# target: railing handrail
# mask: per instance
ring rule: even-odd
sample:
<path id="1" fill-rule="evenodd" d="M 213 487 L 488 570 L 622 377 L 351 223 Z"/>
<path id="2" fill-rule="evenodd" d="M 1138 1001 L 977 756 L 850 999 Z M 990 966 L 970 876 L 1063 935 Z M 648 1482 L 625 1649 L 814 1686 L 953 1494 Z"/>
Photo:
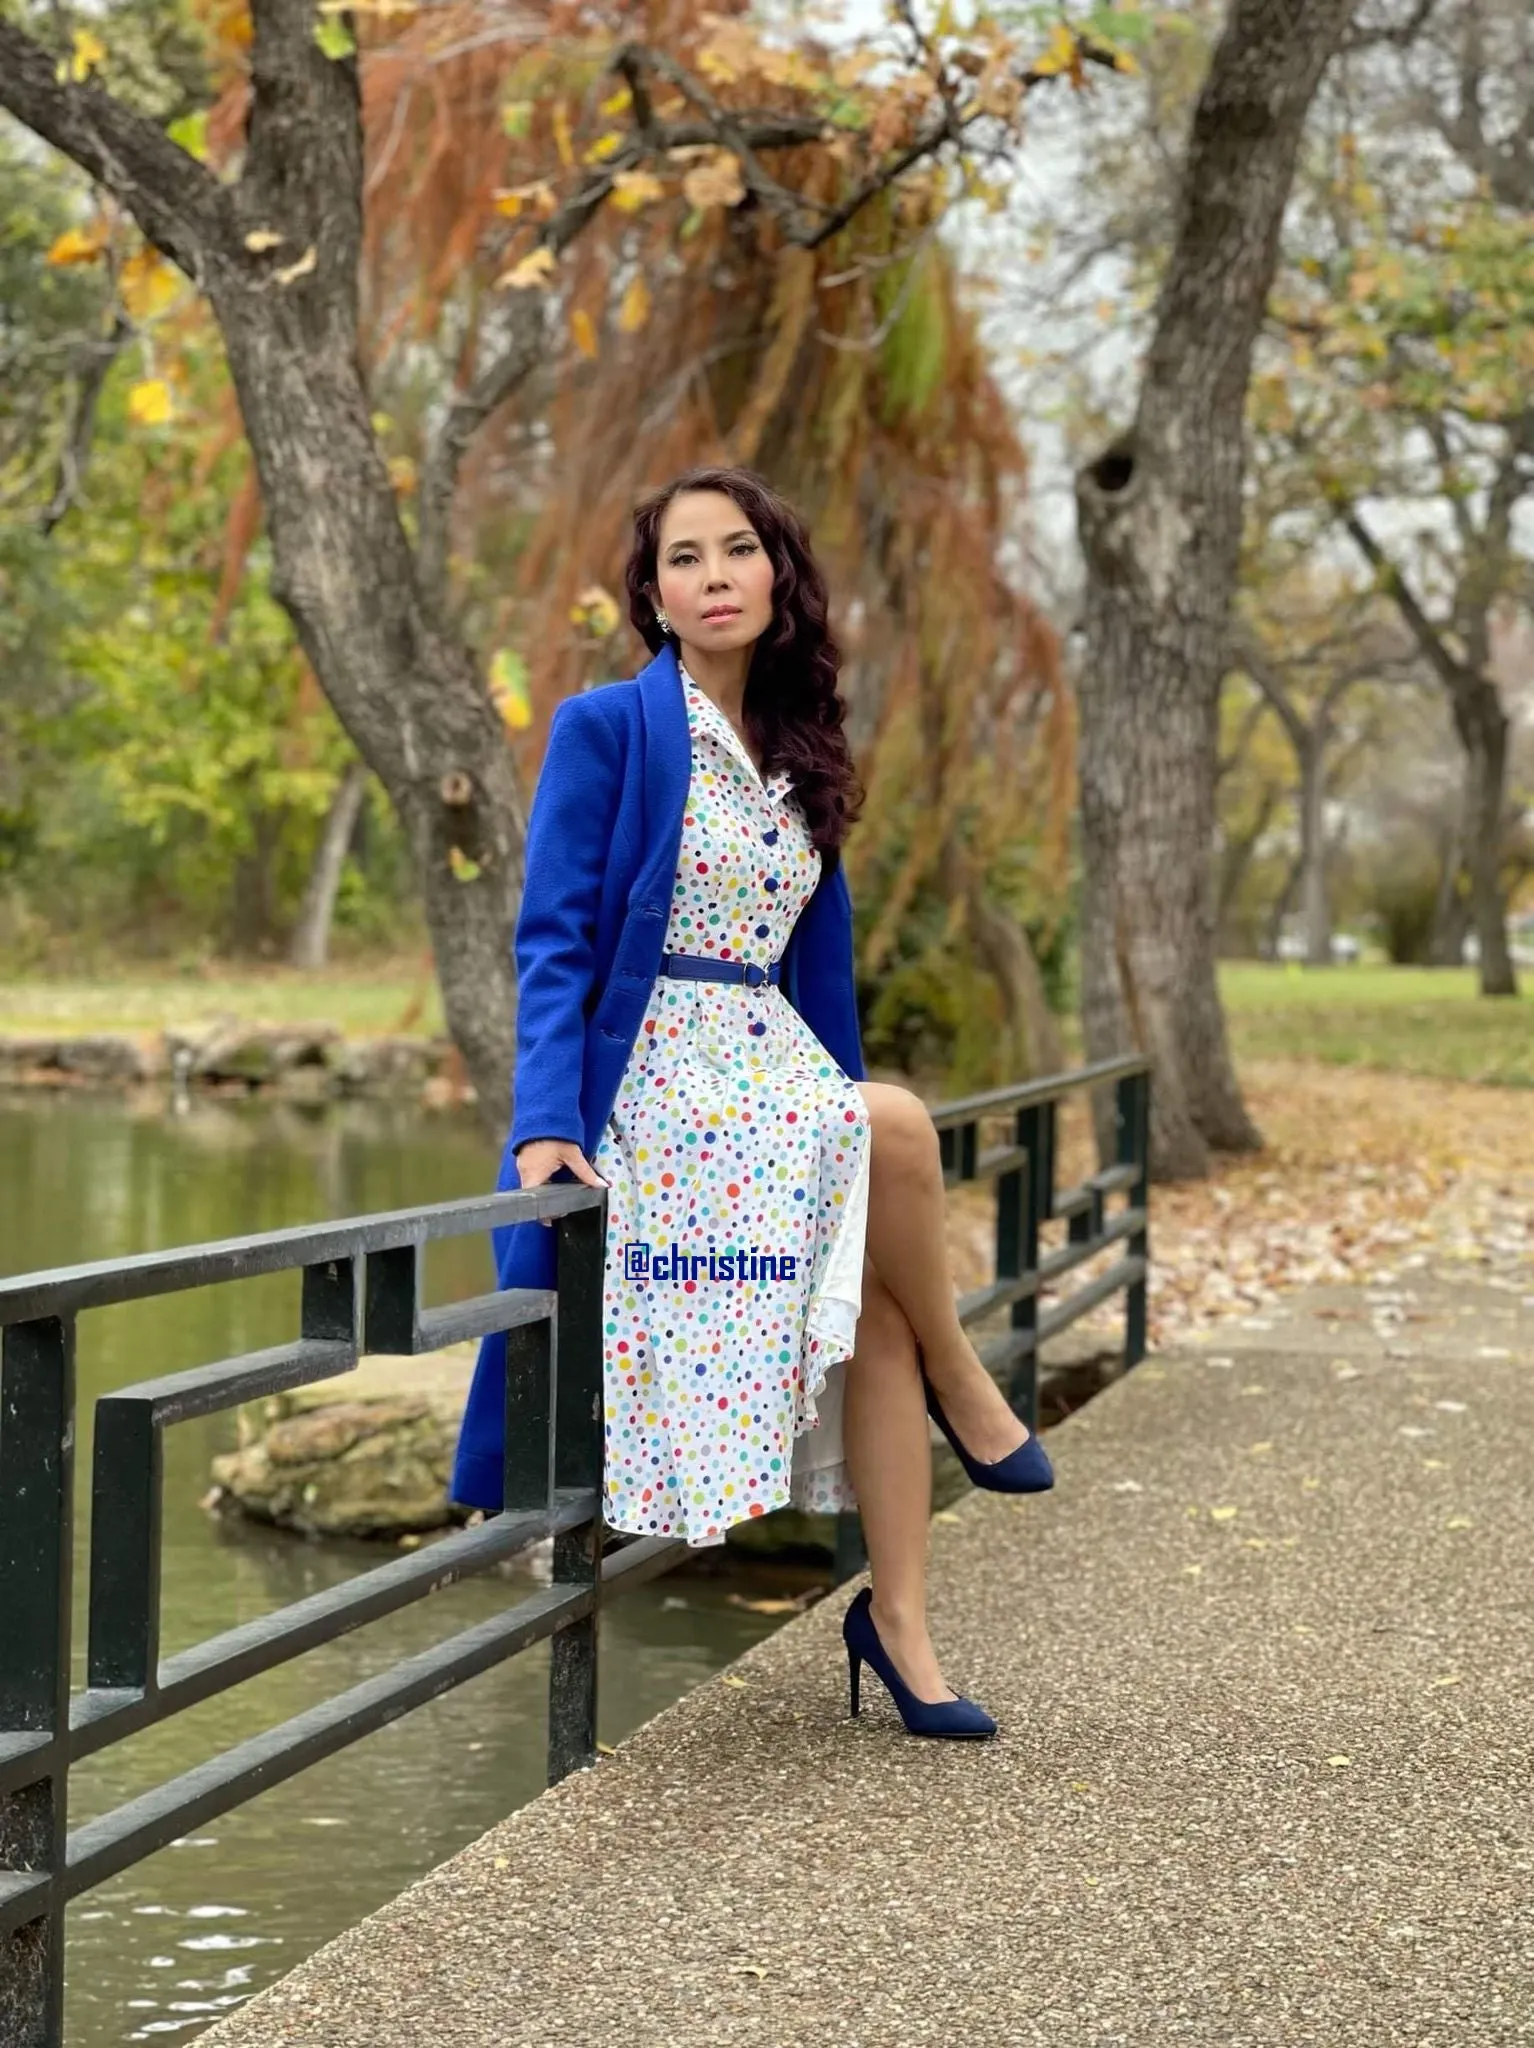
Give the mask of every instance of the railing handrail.
<path id="1" fill-rule="evenodd" d="M 12 1323 L 54 1314 L 73 1314 L 134 1299 L 326 1263 L 334 1259 L 401 1248 L 544 1217 L 556 1217 L 599 1202 L 602 1192 L 583 1184 L 545 1184 L 530 1190 L 514 1190 L 407 1209 L 283 1228 L 251 1235 L 0 1278 L 0 1323 Z"/>
<path id="2" fill-rule="evenodd" d="M 941 1129 L 989 1115 L 1002 1114 L 1055 1102 L 1080 1089 L 1129 1078 L 1150 1072 L 1147 1057 L 1127 1054 L 1028 1082 L 1007 1085 L 950 1101 L 931 1108 L 929 1112 L 936 1127 Z"/>
<path id="3" fill-rule="evenodd" d="M 0 1637 L 0 2010 L 21 2024 L 20 2048 L 61 2048 L 65 1909 L 72 1898 L 199 1824 L 537 1641 L 550 1640 L 548 1782 L 596 1758 L 597 1616 L 603 1593 L 663 1573 L 688 1553 L 679 1539 L 604 1534 L 601 1313 L 607 1188 L 564 1182 L 0 1278 L 0 1385 L 7 1423 L 0 1439 L 0 1586 L 10 1605 Z M 162 1659 L 160 1645 L 163 1431 L 173 1423 L 349 1370 L 367 1353 L 422 1354 L 455 1337 L 505 1331 L 508 1349 L 503 1511 L 488 1522 Z M 987 1181 L 995 1188 L 997 1280 L 959 1302 L 962 1323 L 1005 1312 L 1009 1328 L 976 1348 L 1031 1428 L 1036 1428 L 1040 1345 L 1115 1292 L 1125 1294 L 1124 1365 L 1134 1365 L 1146 1348 L 1150 1079 L 1146 1060 L 1129 1056 L 939 1104 L 929 1111 L 940 1137 L 944 1184 Z M 68 1774 L 86 1757 L 501 1560 L 525 1540 L 546 1532 L 555 1540 L 550 1587 L 70 1831 Z M 76 1317 L 89 1309 L 282 1271 L 302 1274 L 297 1334 L 286 1343 L 112 1390 L 95 1401 L 86 1686 L 72 1687 Z M 440 1309 L 424 1307 L 426 1244 L 542 1217 L 555 1225 L 555 1286 L 505 1290 Z M 1115 1094 L 1115 1161 L 1065 1191 L 1056 1188 L 1057 1102 L 1076 1091 L 1112 1084 Z M 866 1562 L 856 1510 L 836 1516 L 836 1578 L 844 1579 Z M 1116 1262 L 1041 1312 L 1044 1289 L 1116 1247 Z M 980 1121 L 1010 1115 L 1007 1140 L 980 1152 Z M 1065 1245 L 1041 1247 L 1040 1227 L 1065 1223 Z"/>

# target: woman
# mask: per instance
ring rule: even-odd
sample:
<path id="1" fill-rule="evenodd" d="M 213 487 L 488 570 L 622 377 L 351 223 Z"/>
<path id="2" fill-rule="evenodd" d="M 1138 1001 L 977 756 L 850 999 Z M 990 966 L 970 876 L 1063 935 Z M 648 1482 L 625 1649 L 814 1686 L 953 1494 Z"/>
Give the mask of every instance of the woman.
<path id="1" fill-rule="evenodd" d="M 631 621 L 655 657 L 635 680 L 580 694 L 557 707 L 531 814 L 516 950 L 520 977 L 515 1105 L 500 1185 L 534 1188 L 562 1171 L 610 1191 L 604 1274 L 605 1521 L 616 1530 L 716 1545 L 733 1523 L 790 1503 L 816 1511 L 859 1507 L 872 1578 L 843 1619 L 855 1714 L 862 1661 L 880 1674 L 912 1733 L 993 1735 L 995 1721 L 945 1684 L 926 1629 L 924 1576 L 930 1501 L 929 1409 L 979 1485 L 1015 1493 L 1051 1485 L 1050 1462 L 985 1371 L 959 1322 L 945 1249 L 944 1192 L 936 1133 L 922 1102 L 906 1088 L 865 1082 L 853 988 L 850 902 L 839 850 L 862 799 L 845 737 L 825 588 L 796 513 L 748 469 L 694 469 L 639 507 L 627 577 Z M 501 1508 L 505 1339 L 485 1340 L 455 1461 L 454 1498 L 489 1509 Z M 497 1234 L 501 1286 L 552 1286 L 552 1232 L 530 1223 Z"/>

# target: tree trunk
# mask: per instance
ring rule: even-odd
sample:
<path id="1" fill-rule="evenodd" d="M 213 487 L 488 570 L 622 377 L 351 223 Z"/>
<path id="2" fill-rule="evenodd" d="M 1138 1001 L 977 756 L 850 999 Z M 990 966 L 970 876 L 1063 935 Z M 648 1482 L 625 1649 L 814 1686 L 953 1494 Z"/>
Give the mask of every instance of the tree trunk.
<path id="1" fill-rule="evenodd" d="M 520 894 L 525 813 L 505 732 L 464 640 L 445 620 L 445 565 L 422 571 L 403 527 L 388 470 L 375 435 L 359 351 L 358 278 L 362 221 L 362 135 L 358 59 L 330 59 L 314 41 L 314 0 L 254 0 L 249 111 L 240 179 L 224 185 L 143 117 L 92 82 L 78 90 L 59 83 L 53 57 L 12 25 L 0 20 L 0 100 L 130 206 L 145 234 L 205 292 L 219 324 L 257 471 L 273 554 L 273 586 L 344 729 L 387 792 L 402 823 L 420 880 L 449 1029 L 463 1054 L 484 1122 L 498 1134 L 506 1125 L 515 1042 L 514 918 Z"/>
<path id="2" fill-rule="evenodd" d="M 1466 751 L 1465 842 L 1472 917 L 1478 940 L 1480 990 L 1486 996 L 1517 995 L 1517 980 L 1508 939 L 1506 902 L 1501 880 L 1507 762 L 1508 722 L 1494 684 L 1479 677 L 1464 693 L 1462 713 L 1457 707 L 1456 719 Z"/>
<path id="3" fill-rule="evenodd" d="M 1029 1078 L 1062 1072 L 1068 1063 L 1058 1022 L 1047 1003 L 1043 982 L 1028 934 L 1019 921 L 992 901 L 982 885 L 976 883 L 968 894 L 967 918 L 977 946 L 1001 992 L 1008 1021 L 1008 1070 Z"/>
<path id="4" fill-rule="evenodd" d="M 300 912 L 290 945 L 289 958 L 293 967 L 317 972 L 327 965 L 332 922 L 344 861 L 351 845 L 365 791 L 368 771 L 365 763 L 355 757 L 348 765 L 337 786 L 320 835 Z"/>
<path id="5" fill-rule="evenodd" d="M 949 900 L 963 904 L 965 924 L 976 949 L 997 985 L 1003 1005 L 1002 1043 L 998 1062 L 1004 1077 L 1031 1077 L 1063 1071 L 1067 1063 L 1060 1028 L 1048 1005 L 1042 978 L 1027 932 L 1017 918 L 994 901 L 985 886 L 984 876 L 966 859 L 952 835 L 945 840 L 939 856 L 941 885 Z"/>
<path id="6" fill-rule="evenodd" d="M 1331 923 L 1327 884 L 1327 851 L 1325 829 L 1325 728 L 1318 724 L 1309 731 L 1299 754 L 1301 826 L 1300 883 L 1307 966 L 1331 965 Z"/>
<path id="7" fill-rule="evenodd" d="M 1279 958 L 1279 944 L 1283 934 L 1283 927 L 1290 915 L 1302 877 L 1302 855 L 1296 854 L 1290 864 L 1279 892 L 1269 912 L 1266 946 L 1266 955 L 1271 961 Z"/>
<path id="8" fill-rule="evenodd" d="M 237 858 L 232 875 L 229 910 L 229 948 L 234 953 L 256 958 L 275 950 L 276 912 L 276 864 L 287 812 L 265 810 L 254 813 L 251 848 Z"/>
<path id="9" fill-rule="evenodd" d="M 523 806 L 505 733 L 464 642 L 442 624 L 422 587 L 372 421 L 358 352 L 356 282 L 361 230 L 361 131 L 356 64 L 328 60 L 294 24 L 300 0 L 270 0 L 259 12 L 245 172 L 230 196 L 244 233 L 280 230 L 287 265 L 310 264 L 287 284 L 277 284 L 271 255 L 219 261 L 203 278 L 222 332 L 262 490 L 273 557 L 273 588 L 350 739 L 387 791 L 410 844 L 431 934 L 448 1027 L 463 1054 L 486 1123 L 498 1133 L 506 1124 L 515 1040 L 516 990 L 511 941 L 520 889 Z"/>
<path id="10" fill-rule="evenodd" d="M 1277 806 L 1278 792 L 1270 784 L 1264 788 L 1255 823 L 1249 833 L 1225 839 L 1219 864 L 1216 897 L 1216 919 L 1219 942 L 1228 948 L 1232 943 L 1229 921 L 1257 848 L 1267 831 Z"/>
<path id="11" fill-rule="evenodd" d="M 1458 814 L 1450 824 L 1437 886 L 1427 950 L 1428 965 L 1440 966 L 1458 965 L 1462 962 L 1466 915 L 1459 884 L 1463 869 L 1465 794 L 1462 789 Z"/>
<path id="12" fill-rule="evenodd" d="M 1086 644 L 1079 686 L 1083 888 L 1083 1025 L 1092 1060 L 1139 1047 L 1152 1060 L 1152 1164 L 1158 1179 L 1206 1174 L 1210 1146 L 1251 1150 L 1262 1142 L 1240 1099 L 1217 991 L 1211 851 L 1217 762 L 1217 717 L 1242 519 L 1243 419 L 1253 346 L 1275 267 L 1278 239 L 1306 114 L 1354 0 L 1235 0 L 1192 120 L 1178 222 L 1135 419 L 1127 433 L 1077 479 L 1078 524 L 1087 561 Z"/>

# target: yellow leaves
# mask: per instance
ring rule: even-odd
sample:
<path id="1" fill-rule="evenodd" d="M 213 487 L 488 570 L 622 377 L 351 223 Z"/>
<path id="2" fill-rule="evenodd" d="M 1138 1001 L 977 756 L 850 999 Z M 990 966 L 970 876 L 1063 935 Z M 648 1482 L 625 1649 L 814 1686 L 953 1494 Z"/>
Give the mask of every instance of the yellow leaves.
<path id="1" fill-rule="evenodd" d="M 625 291 L 620 306 L 617 322 L 620 331 L 626 334 L 636 333 L 647 323 L 652 309 L 651 295 L 645 275 L 641 272 L 634 275 Z"/>
<path id="2" fill-rule="evenodd" d="M 696 165 L 683 179 L 683 193 L 692 206 L 702 209 L 715 204 L 737 206 L 746 195 L 739 159 L 727 149 L 711 153 L 707 160 Z"/>
<path id="3" fill-rule="evenodd" d="M 333 14 L 315 23 L 312 33 L 315 44 L 330 61 L 341 61 L 356 54 L 357 45 L 351 30 L 339 16 Z"/>
<path id="4" fill-rule="evenodd" d="M 563 99 L 554 104 L 552 118 L 555 140 L 561 163 L 567 167 L 573 167 L 575 156 L 567 111 Z"/>
<path id="5" fill-rule="evenodd" d="M 292 264 L 277 270 L 272 274 L 279 286 L 286 287 L 314 271 L 317 264 L 317 251 L 315 245 L 310 245 L 300 257 Z"/>
<path id="6" fill-rule="evenodd" d="M 1447 1530 L 1468 1530 L 1473 1528 L 1474 1524 L 1471 1518 L 1464 1516 L 1458 1516 L 1448 1519 L 1444 1525 Z"/>
<path id="7" fill-rule="evenodd" d="M 455 879 L 461 883 L 470 883 L 482 874 L 482 867 L 456 845 L 449 847 L 448 858 L 449 868 Z"/>
<path id="8" fill-rule="evenodd" d="M 48 264 L 59 267 L 88 263 L 97 259 L 106 248 L 109 237 L 105 223 L 97 221 L 84 228 L 71 228 L 63 232 L 50 247 L 45 259 Z"/>
<path id="9" fill-rule="evenodd" d="M 205 161 L 207 153 L 207 109 L 199 109 L 171 123 L 166 130 L 167 137 L 198 161 Z"/>
<path id="10" fill-rule="evenodd" d="M 164 379 L 154 378 L 137 383 L 129 391 L 127 404 L 130 419 L 136 424 L 146 426 L 164 425 L 173 416 L 174 404 L 170 386 Z"/>
<path id="11" fill-rule="evenodd" d="M 615 130 L 604 134 L 585 153 L 584 161 L 589 165 L 605 161 L 617 152 L 622 146 L 625 138 L 621 132 Z"/>
<path id="12" fill-rule="evenodd" d="M 1344 1754 L 1336 1754 L 1325 1758 L 1327 1766 L 1333 1768 L 1345 1768 L 1351 1766 L 1352 1759 Z"/>
<path id="13" fill-rule="evenodd" d="M 622 212 L 632 213 L 664 197 L 664 186 L 654 174 L 645 169 L 615 173 L 611 195 L 611 203 Z"/>
<path id="14" fill-rule="evenodd" d="M 56 77 L 59 83 L 83 83 L 105 61 L 107 54 L 106 46 L 96 34 L 86 27 L 73 30 L 71 54 L 56 66 Z"/>
<path id="15" fill-rule="evenodd" d="M 738 82 L 742 76 L 757 67 L 761 47 L 757 35 L 742 22 L 707 13 L 701 19 L 713 29 L 709 39 L 700 49 L 696 59 L 698 70 L 710 83 L 728 85 Z"/>
<path id="16" fill-rule="evenodd" d="M 490 665 L 488 683 L 491 699 L 507 727 L 513 730 L 524 730 L 532 724 L 532 709 L 528 685 L 528 673 L 524 659 L 515 649 L 503 647 L 496 651 Z"/>
<path id="17" fill-rule="evenodd" d="M 1210 1520 L 1217 1522 L 1224 1522 L 1236 1518 L 1239 1513 L 1239 1508 L 1234 1505 L 1222 1505 L 1209 1508 Z"/>
<path id="18" fill-rule="evenodd" d="M 125 309 L 133 320 L 141 324 L 152 319 L 169 305 L 180 293 L 182 281 L 178 273 L 162 259 L 156 250 L 146 246 L 136 251 L 124 264 L 118 279 L 119 294 Z"/>
<path id="19" fill-rule="evenodd" d="M 599 352 L 595 328 L 590 315 L 581 307 L 571 312 L 570 321 L 571 336 L 579 353 L 588 360 L 594 360 Z"/>
<path id="20" fill-rule="evenodd" d="M 617 630 L 621 615 L 617 603 L 608 591 L 600 585 L 592 585 L 581 591 L 570 611 L 571 623 L 586 626 L 596 637 L 605 638 Z"/>
<path id="21" fill-rule="evenodd" d="M 553 251 L 540 244 L 496 280 L 498 287 L 522 290 L 547 287 L 556 264 Z"/>
<path id="22" fill-rule="evenodd" d="M 546 218 L 554 212 L 557 202 L 553 187 L 547 180 L 537 179 L 516 187 L 499 189 L 493 197 L 496 213 L 508 218 L 519 218 L 529 206 L 539 215 Z"/>
<path id="23" fill-rule="evenodd" d="M 1065 23 L 1057 21 L 1052 27 L 1048 47 L 1029 67 L 1034 77 L 1043 78 L 1068 73 L 1079 83 L 1081 75 L 1081 55 L 1077 37 Z"/>
<path id="24" fill-rule="evenodd" d="M 397 495 L 402 497 L 411 495 L 416 490 L 418 479 L 416 464 L 408 455 L 400 454 L 389 458 L 387 467 L 391 483 Z"/>
<path id="25" fill-rule="evenodd" d="M 721 1683 L 732 1688 L 743 1689 L 747 1687 L 748 1681 L 744 1678 L 731 1673 L 724 1673 L 721 1678 Z"/>
<path id="26" fill-rule="evenodd" d="M 244 247 L 250 252 L 256 254 L 266 253 L 282 244 L 284 237 L 279 233 L 270 229 L 256 229 L 246 234 L 243 240 Z"/>
<path id="27" fill-rule="evenodd" d="M 600 111 L 605 115 L 616 116 L 628 110 L 632 104 L 632 92 L 628 85 L 624 84 L 605 100 L 600 103 Z"/>

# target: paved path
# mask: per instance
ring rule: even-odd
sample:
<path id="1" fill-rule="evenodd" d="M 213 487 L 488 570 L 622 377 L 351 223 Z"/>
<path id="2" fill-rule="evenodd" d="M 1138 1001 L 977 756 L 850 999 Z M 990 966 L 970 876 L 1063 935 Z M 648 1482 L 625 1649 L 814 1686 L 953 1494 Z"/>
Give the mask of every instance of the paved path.
<path id="1" fill-rule="evenodd" d="M 1370 1290 L 1322 1289 L 1206 1343 L 1149 1362 L 1050 1435 L 1057 1491 L 1019 1504 L 972 1493 L 933 1529 L 933 1630 L 951 1677 L 1002 1722 L 996 1744 L 950 1745 L 906 1738 L 881 1687 L 865 1675 L 864 1717 L 848 1720 L 838 1592 L 639 1731 L 615 1753 L 514 1816 L 201 2040 L 216 2048 L 994 2048 L 1152 2048 L 1193 2042 L 1215 2048 L 1489 2048 L 1534 2041 L 1534 1274 L 1465 1277 L 1449 1271 Z"/>

